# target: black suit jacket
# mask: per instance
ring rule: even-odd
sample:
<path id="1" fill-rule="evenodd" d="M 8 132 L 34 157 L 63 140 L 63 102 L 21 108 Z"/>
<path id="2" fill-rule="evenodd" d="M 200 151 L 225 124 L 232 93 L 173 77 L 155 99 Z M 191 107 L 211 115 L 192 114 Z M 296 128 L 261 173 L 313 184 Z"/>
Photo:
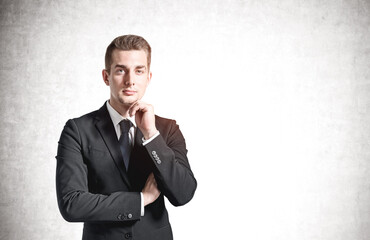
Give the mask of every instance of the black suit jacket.
<path id="1" fill-rule="evenodd" d="M 57 155 L 56 186 L 59 209 L 63 217 L 69 222 L 84 222 L 83 239 L 96 240 L 107 239 L 111 240 L 120 239 L 172 239 L 172 233 L 164 200 L 165 195 L 174 206 L 184 205 L 193 198 L 197 184 L 188 162 L 185 141 L 175 121 L 155 116 L 156 126 L 161 134 L 143 147 L 142 142 L 143 135 L 137 127 L 134 147 L 132 151 L 128 170 L 126 170 L 123 161 L 114 127 L 105 104 L 100 109 L 78 118 L 69 120 L 64 127 L 59 142 Z M 145 184 L 147 176 L 153 172 L 161 194 L 155 202 L 145 207 L 145 216 L 141 217 L 140 209 L 141 203 L 140 193 Z"/>

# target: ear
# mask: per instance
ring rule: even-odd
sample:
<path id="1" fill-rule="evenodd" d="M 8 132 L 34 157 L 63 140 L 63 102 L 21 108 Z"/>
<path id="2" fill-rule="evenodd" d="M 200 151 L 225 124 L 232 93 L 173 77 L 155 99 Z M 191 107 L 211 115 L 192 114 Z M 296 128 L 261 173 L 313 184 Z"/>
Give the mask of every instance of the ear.
<path id="1" fill-rule="evenodd" d="M 109 86 L 109 78 L 108 80 L 109 75 L 108 71 L 105 69 L 102 70 L 102 75 L 104 83 L 108 86 Z"/>
<path id="2" fill-rule="evenodd" d="M 152 78 L 152 72 L 150 71 L 148 75 L 148 80 L 147 84 L 149 84 Z"/>

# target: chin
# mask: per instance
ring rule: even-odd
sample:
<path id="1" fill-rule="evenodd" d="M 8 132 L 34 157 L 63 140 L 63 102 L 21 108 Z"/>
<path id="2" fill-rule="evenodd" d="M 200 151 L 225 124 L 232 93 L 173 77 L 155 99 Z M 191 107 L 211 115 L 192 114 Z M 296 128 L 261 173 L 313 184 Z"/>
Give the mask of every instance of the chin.
<path id="1" fill-rule="evenodd" d="M 126 105 L 130 105 L 134 103 L 138 100 L 137 98 L 127 97 L 122 97 L 124 98 L 120 98 L 119 101 L 120 103 Z"/>

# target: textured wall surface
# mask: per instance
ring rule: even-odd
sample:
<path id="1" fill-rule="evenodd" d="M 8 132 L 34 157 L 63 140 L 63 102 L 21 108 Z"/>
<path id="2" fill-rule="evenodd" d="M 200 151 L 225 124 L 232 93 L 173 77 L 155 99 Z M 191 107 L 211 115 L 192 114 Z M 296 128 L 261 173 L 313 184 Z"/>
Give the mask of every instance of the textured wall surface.
<path id="1" fill-rule="evenodd" d="M 56 202 L 55 185 L 56 149 L 60 133 L 67 120 L 99 108 L 110 95 L 101 78 L 105 48 L 115 36 L 131 33 L 144 36 L 153 47 L 153 79 L 144 99 L 154 105 L 157 114 L 177 120 L 187 140 L 190 162 L 199 183 L 198 189 L 192 202 L 181 208 L 168 207 L 176 239 L 345 240 L 368 240 L 370 236 L 370 0 L 337 0 L 319 1 L 288 0 L 274 1 L 263 0 L 153 1 L 128 1 L 118 0 L 96 1 L 51 1 L 1 0 L 0 66 L 0 135 L 1 173 L 0 188 L 0 239 L 54 239 L 81 239 L 82 223 L 66 223 L 59 213 Z"/>

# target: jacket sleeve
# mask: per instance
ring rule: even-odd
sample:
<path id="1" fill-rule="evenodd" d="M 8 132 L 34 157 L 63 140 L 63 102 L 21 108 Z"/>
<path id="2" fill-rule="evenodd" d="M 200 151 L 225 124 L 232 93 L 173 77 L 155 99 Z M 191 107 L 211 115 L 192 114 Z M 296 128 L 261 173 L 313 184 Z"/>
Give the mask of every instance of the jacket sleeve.
<path id="1" fill-rule="evenodd" d="M 131 221 L 140 219 L 140 193 L 136 192 L 115 192 L 108 195 L 89 193 L 88 182 L 88 172 L 87 163 L 85 163 L 82 149 L 81 138 L 78 128 L 74 120 L 69 120 L 62 131 L 58 146 L 57 156 L 56 181 L 56 186 L 58 205 L 61 213 L 65 220 L 73 222 L 102 221 Z"/>
<path id="2" fill-rule="evenodd" d="M 195 192 L 197 186 L 197 182 L 191 170 L 187 157 L 187 152 L 185 140 L 178 126 L 174 120 L 170 120 L 170 128 L 169 132 L 164 134 L 165 137 L 161 134 L 144 146 L 146 148 L 155 165 L 155 171 L 154 173 L 159 189 L 168 199 L 174 206 L 180 206 L 185 204 L 191 200 Z"/>

